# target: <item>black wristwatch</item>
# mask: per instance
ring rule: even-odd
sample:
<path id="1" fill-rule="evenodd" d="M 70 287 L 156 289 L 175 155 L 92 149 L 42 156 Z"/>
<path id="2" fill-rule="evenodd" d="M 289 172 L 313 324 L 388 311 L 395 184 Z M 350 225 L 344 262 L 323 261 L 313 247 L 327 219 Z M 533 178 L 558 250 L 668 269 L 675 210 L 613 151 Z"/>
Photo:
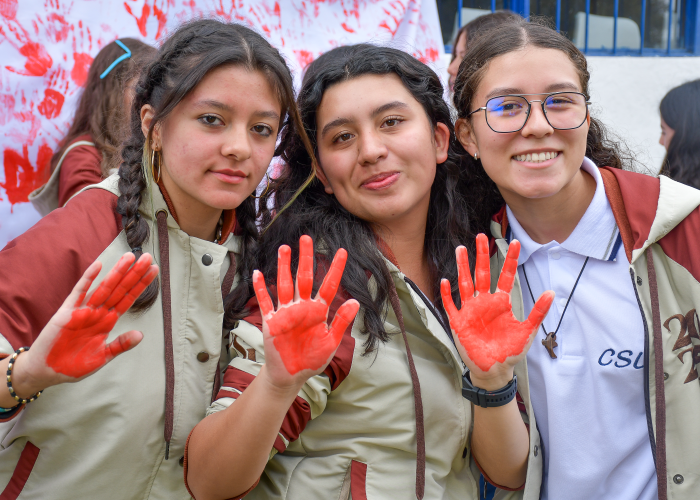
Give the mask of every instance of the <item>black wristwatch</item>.
<path id="1" fill-rule="evenodd" d="M 515 375 L 511 381 L 504 387 L 496 391 L 487 391 L 473 386 L 468 371 L 463 377 L 463 381 L 462 394 L 464 398 L 481 407 L 485 408 L 502 406 L 510 402 L 515 396 L 517 392 L 517 379 Z"/>

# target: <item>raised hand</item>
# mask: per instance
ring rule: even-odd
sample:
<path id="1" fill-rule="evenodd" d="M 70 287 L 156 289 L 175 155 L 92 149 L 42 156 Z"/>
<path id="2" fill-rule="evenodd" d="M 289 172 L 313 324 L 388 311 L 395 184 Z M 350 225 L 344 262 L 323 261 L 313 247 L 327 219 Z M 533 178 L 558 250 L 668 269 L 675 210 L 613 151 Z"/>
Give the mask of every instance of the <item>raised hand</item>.
<path id="1" fill-rule="evenodd" d="M 448 315 L 452 331 L 459 341 L 457 346 L 462 358 L 472 373 L 472 377 L 490 378 L 497 375 L 505 375 L 506 379 L 512 378 L 512 369 L 528 350 L 540 325 L 544 319 L 554 298 L 554 292 L 550 291 L 544 292 L 536 302 L 528 318 L 521 323 L 513 315 L 510 296 L 517 270 L 520 242 L 514 241 L 510 244 L 503 268 L 499 277 L 496 293 L 490 294 L 490 273 L 488 240 L 485 235 L 479 234 L 476 240 L 477 252 L 475 276 L 476 288 L 476 295 L 471 277 L 467 249 L 461 245 L 456 250 L 459 278 L 458 284 L 462 303 L 461 309 L 457 309 L 452 298 L 449 280 L 443 279 L 441 283 L 441 293 L 445 309 Z"/>
<path id="2" fill-rule="evenodd" d="M 265 349 L 266 367 L 275 381 L 283 385 L 304 382 L 313 375 L 321 372 L 331 360 L 341 341 L 345 331 L 354 319 L 359 309 L 359 303 L 353 299 L 347 301 L 340 306 L 329 329 L 327 322 L 329 307 L 338 289 L 347 258 L 347 252 L 343 249 L 338 250 L 327 274 L 315 298 L 311 299 L 313 283 L 313 240 L 305 235 L 300 238 L 300 253 L 297 274 L 296 289 L 291 274 L 291 248 L 285 244 L 278 249 L 278 276 L 277 280 L 278 306 L 276 312 L 267 290 L 263 274 L 256 270 L 253 275 L 254 288 L 263 318 L 263 330 Z"/>
<path id="3" fill-rule="evenodd" d="M 158 273 L 158 266 L 151 265 L 152 257 L 146 253 L 133 265 L 135 258 L 132 252 L 124 255 L 102 281 L 95 291 L 88 295 L 88 290 L 101 269 L 101 262 L 95 261 L 85 272 L 61 307 L 52 318 L 32 345 L 31 350 L 19 357 L 25 377 L 31 379 L 34 385 L 41 389 L 64 382 L 73 382 L 93 373 L 120 354 L 132 348 L 140 342 L 143 336 L 139 331 L 127 331 L 110 343 L 106 343 L 107 337 L 121 315 L 125 313 Z M 15 373 L 15 378 L 21 378 L 20 373 Z"/>

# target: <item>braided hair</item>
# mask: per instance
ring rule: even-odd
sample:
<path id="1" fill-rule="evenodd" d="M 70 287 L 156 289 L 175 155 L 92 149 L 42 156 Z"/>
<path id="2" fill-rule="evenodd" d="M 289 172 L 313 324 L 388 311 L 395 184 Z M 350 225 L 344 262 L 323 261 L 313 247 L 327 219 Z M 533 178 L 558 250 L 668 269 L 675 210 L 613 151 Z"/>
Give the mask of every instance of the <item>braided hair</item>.
<path id="1" fill-rule="evenodd" d="M 293 78 L 281 54 L 260 35 L 245 26 L 211 19 L 200 19 L 183 24 L 165 41 L 152 61 L 143 70 L 136 86 L 130 121 L 130 137 L 124 144 L 119 172 L 119 196 L 115 210 L 121 217 L 128 244 L 138 258 L 142 252 L 141 248 L 149 237 L 149 224 L 138 214 L 143 196 L 147 193 L 148 185 L 143 166 L 144 158 L 151 154 L 150 143 L 154 127 L 165 119 L 182 100 L 193 90 L 210 71 L 223 65 L 240 65 L 251 71 L 258 71 L 265 75 L 280 101 L 282 109 L 280 128 L 296 129 L 300 119 L 294 101 Z M 242 278 L 238 285 L 224 300 L 225 315 L 224 326 L 230 328 L 235 318 L 231 311 L 240 311 L 253 293 L 251 279 L 258 242 L 255 200 L 249 196 L 236 210 L 237 233 L 242 237 L 242 251 L 237 263 L 237 270 Z M 135 311 L 145 310 L 153 304 L 158 295 L 159 284 L 156 279 L 143 293 L 131 308 Z M 140 111 L 147 104 L 154 109 L 154 116 L 145 138 L 141 128 Z M 278 155 L 285 145 L 283 140 L 274 155 Z"/>

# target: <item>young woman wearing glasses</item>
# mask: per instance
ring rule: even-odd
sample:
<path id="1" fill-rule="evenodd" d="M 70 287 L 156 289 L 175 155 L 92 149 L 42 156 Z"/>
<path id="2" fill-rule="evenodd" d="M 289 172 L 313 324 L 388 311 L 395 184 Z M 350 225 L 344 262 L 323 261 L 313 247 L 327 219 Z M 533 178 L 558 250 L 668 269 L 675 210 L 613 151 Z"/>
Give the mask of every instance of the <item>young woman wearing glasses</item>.
<path id="1" fill-rule="evenodd" d="M 547 27 L 519 20 L 493 29 L 487 40 L 476 40 L 466 56 L 455 84 L 455 105 L 459 114 L 456 135 L 475 161 L 473 168 L 485 171 L 501 195 L 504 207 L 494 218 L 492 270 L 496 272 L 503 261 L 508 242 L 518 239 L 522 246 L 513 302 L 521 319 L 533 306 L 533 297 L 551 288 L 556 294 L 554 304 L 526 358 L 515 370 L 519 382 L 530 388 L 521 395 L 535 421 L 530 422 L 531 451 L 525 498 L 538 498 L 541 476 L 542 498 L 594 499 L 692 498 L 700 485 L 700 460 L 695 419 L 700 409 L 700 389 L 697 371 L 700 355 L 696 310 L 700 304 L 700 258 L 692 245 L 700 228 L 700 192 L 663 177 L 659 179 L 623 170 L 623 159 L 617 145 L 606 140 L 603 126 L 589 115 L 588 86 L 589 76 L 585 57 L 568 39 Z"/>

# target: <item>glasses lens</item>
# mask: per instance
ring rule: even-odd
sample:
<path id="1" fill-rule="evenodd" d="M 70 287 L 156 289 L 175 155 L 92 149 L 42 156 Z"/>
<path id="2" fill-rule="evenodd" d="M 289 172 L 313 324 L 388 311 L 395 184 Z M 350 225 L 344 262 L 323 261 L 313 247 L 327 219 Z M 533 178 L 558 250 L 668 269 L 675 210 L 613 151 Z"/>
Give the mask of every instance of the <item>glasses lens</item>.
<path id="1" fill-rule="evenodd" d="M 513 96 L 500 96 L 488 100 L 486 104 L 486 116 L 487 122 L 492 129 L 497 132 L 511 132 L 516 131 L 522 128 L 527 118 L 528 103 L 523 97 Z"/>
<path id="2" fill-rule="evenodd" d="M 587 111 L 586 101 L 583 95 L 576 93 L 559 93 L 550 96 L 546 99 L 544 105 L 549 123 L 556 129 L 574 129 L 580 127 L 586 119 Z"/>

